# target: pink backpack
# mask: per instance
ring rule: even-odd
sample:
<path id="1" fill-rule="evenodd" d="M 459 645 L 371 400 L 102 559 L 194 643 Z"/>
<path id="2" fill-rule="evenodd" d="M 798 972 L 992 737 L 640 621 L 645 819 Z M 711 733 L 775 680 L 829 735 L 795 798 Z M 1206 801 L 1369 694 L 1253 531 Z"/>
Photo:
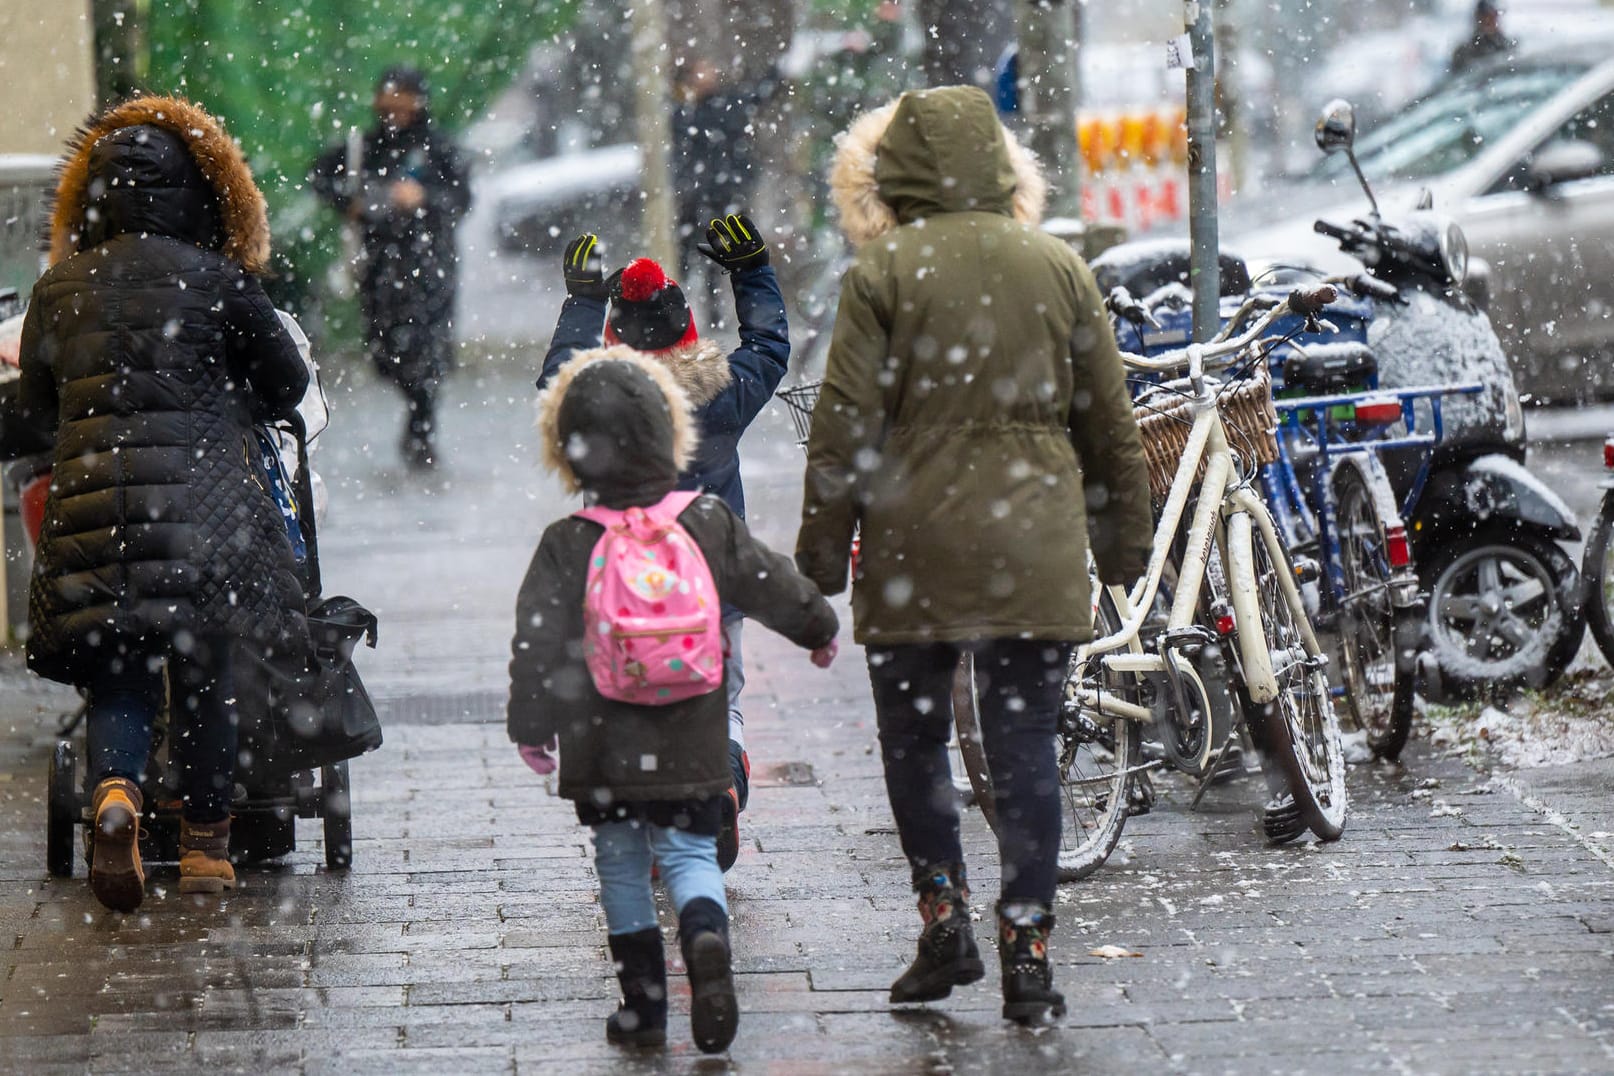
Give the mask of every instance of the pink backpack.
<path id="1" fill-rule="evenodd" d="M 619 511 L 597 506 L 574 513 L 607 528 L 590 553 L 584 604 L 584 658 L 597 690 L 606 698 L 642 705 L 664 705 L 712 692 L 723 684 L 723 650 L 719 600 L 713 577 L 700 548 L 676 519 L 699 495 L 693 492 L 673 492 L 656 505 Z"/>

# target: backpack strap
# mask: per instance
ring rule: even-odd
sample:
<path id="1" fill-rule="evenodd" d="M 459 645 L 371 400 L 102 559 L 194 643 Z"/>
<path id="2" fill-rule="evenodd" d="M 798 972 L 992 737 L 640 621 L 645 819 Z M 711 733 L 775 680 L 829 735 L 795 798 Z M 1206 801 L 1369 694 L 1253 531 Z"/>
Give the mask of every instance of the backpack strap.
<path id="1" fill-rule="evenodd" d="M 671 491 L 657 504 L 643 508 L 646 516 L 657 523 L 672 523 L 701 495 L 698 491 Z M 596 523 L 609 530 L 622 524 L 626 512 L 598 505 L 576 510 L 573 515 Z"/>
<path id="2" fill-rule="evenodd" d="M 594 505 L 577 510 L 572 514 L 576 517 L 597 523 L 608 531 L 622 523 L 624 515 L 622 511 L 608 508 L 601 505 Z"/>
<path id="3" fill-rule="evenodd" d="M 645 509 L 647 516 L 658 522 L 672 523 L 696 500 L 701 496 L 700 491 L 673 491 L 667 495 L 656 505 Z"/>

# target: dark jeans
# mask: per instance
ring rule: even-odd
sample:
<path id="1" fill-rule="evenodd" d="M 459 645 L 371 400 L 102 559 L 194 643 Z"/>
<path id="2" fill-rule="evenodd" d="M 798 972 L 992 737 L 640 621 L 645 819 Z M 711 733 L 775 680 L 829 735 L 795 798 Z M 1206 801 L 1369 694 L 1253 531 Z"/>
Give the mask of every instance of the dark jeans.
<path id="1" fill-rule="evenodd" d="M 196 646 L 190 655 L 172 657 L 168 665 L 172 688 L 169 737 L 172 763 L 178 772 L 184 819 L 196 823 L 213 823 L 230 816 L 238 735 L 228 643 Z M 152 724 L 165 699 L 162 670 L 139 667 L 98 677 L 88 688 L 87 739 L 91 777 L 95 784 L 112 775 L 142 783 L 151 750 Z"/>
<path id="2" fill-rule="evenodd" d="M 946 749 L 953 722 L 951 687 L 959 655 L 970 650 L 975 656 L 982 738 L 992 779 L 999 834 L 1003 900 L 1051 903 L 1055 895 L 1061 826 L 1060 795 L 1055 745 L 1059 704 L 1071 643 L 998 639 L 965 644 L 944 643 L 870 647 L 867 651 L 887 788 L 904 853 L 916 871 L 962 861 L 957 802 Z"/>

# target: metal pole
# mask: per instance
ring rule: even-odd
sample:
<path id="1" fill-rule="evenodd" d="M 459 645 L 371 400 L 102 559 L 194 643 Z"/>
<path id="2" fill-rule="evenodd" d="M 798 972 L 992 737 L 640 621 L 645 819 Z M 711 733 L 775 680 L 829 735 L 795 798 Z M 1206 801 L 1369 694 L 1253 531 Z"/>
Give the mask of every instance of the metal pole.
<path id="1" fill-rule="evenodd" d="M 642 203 L 640 250 L 675 273 L 678 256 L 674 239 L 675 222 L 669 153 L 671 135 L 667 66 L 670 55 L 666 45 L 665 18 L 661 0 L 631 0 L 632 55 L 635 74 L 635 132 L 642 154 L 641 177 Z"/>
<path id="2" fill-rule="evenodd" d="M 1077 60 L 1079 4 L 1065 0 L 1024 0 L 1017 6 L 1018 86 L 1021 112 L 1033 150 L 1045 168 L 1051 182 L 1049 216 L 1080 218 L 1081 164 L 1076 135 L 1076 109 L 1079 80 Z"/>
<path id="3" fill-rule="evenodd" d="M 1217 175 L 1215 133 L 1215 66 L 1211 3 L 1207 0 L 1184 0 L 1185 21 L 1194 65 L 1187 70 L 1188 180 L 1191 255 L 1190 260 L 1190 284 L 1193 294 L 1193 336 L 1196 341 L 1206 341 L 1218 331 L 1219 277 L 1217 203 Z"/>

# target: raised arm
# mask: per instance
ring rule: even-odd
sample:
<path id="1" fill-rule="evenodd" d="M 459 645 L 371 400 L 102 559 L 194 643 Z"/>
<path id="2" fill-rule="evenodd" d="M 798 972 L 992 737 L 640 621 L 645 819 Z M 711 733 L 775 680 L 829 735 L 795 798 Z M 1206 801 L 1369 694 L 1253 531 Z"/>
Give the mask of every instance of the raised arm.
<path id="1" fill-rule="evenodd" d="M 568 295 L 564 303 L 537 381 L 537 386 L 541 391 L 575 351 L 599 347 L 602 341 L 609 289 L 603 269 L 603 251 L 597 235 L 586 232 L 569 243 L 563 256 L 563 275 Z"/>

